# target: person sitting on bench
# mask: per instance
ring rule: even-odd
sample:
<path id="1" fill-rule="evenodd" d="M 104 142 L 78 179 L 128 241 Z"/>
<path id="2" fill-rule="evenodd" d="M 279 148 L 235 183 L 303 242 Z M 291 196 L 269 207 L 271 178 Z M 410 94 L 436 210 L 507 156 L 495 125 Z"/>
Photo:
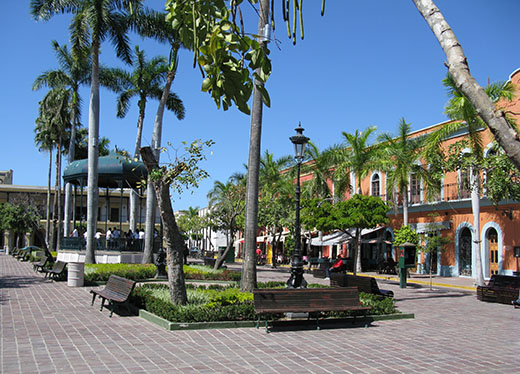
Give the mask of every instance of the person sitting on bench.
<path id="1" fill-rule="evenodd" d="M 339 272 L 343 271 L 345 267 L 343 262 L 343 258 L 339 255 L 334 263 L 331 267 L 325 269 L 326 275 L 325 279 L 330 279 L 330 273 L 333 272 Z"/>

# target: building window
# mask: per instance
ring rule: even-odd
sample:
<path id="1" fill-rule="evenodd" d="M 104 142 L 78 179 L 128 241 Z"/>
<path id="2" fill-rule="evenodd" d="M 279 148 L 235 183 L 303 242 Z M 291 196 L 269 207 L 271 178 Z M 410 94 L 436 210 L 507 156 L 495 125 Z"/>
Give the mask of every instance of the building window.
<path id="1" fill-rule="evenodd" d="M 380 195 L 380 179 L 379 174 L 373 174 L 371 182 L 372 196 L 376 196 L 379 197 Z"/>
<path id="2" fill-rule="evenodd" d="M 410 178 L 410 203 L 413 204 L 419 204 L 421 201 L 421 196 L 420 179 L 414 174 L 412 174 Z"/>
<path id="3" fill-rule="evenodd" d="M 470 171 L 471 170 L 467 169 L 465 170 L 461 170 L 459 176 L 460 174 L 459 183 L 459 198 L 462 199 L 466 199 L 471 197 L 470 173 Z"/>
<path id="4" fill-rule="evenodd" d="M 113 222 L 119 222 L 120 219 L 119 214 L 119 208 L 111 208 L 110 211 L 110 221 Z"/>

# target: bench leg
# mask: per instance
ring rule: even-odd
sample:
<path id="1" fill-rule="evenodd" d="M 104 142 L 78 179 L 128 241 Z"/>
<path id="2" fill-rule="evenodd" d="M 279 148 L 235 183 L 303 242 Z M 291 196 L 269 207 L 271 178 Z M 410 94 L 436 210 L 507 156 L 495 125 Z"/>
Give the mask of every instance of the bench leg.
<path id="1" fill-rule="evenodd" d="M 112 317 L 115 305 L 110 299 L 109 301 L 110 308 L 110 312 L 109 316 L 110 318 Z"/>
<path id="2" fill-rule="evenodd" d="M 90 292 L 93 294 L 91 305 L 92 307 L 94 305 L 95 297 L 96 299 L 96 294 L 94 292 Z"/>
<path id="3" fill-rule="evenodd" d="M 100 306 L 100 311 L 102 311 L 104 306 L 105 300 L 104 296 L 103 298 L 102 296 L 101 308 Z"/>

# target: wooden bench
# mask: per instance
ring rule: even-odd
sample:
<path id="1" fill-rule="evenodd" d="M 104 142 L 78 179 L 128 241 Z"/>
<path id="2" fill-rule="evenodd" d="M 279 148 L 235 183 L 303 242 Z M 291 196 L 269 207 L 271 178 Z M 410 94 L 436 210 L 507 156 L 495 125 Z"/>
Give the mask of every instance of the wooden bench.
<path id="1" fill-rule="evenodd" d="M 310 273 L 311 273 L 312 270 L 318 268 L 319 264 L 319 258 L 317 257 L 310 257 L 308 261 L 308 268 L 307 272 Z"/>
<path id="2" fill-rule="evenodd" d="M 368 293 L 377 295 L 383 297 L 388 297 L 393 298 L 394 294 L 392 290 L 385 290 L 379 289 L 376 279 L 372 277 L 358 276 L 347 274 L 335 273 L 331 273 L 330 278 L 330 283 L 331 287 L 357 287 L 360 292 Z"/>
<path id="3" fill-rule="evenodd" d="M 33 270 L 41 272 L 47 264 L 49 260 L 49 257 L 47 256 L 42 256 L 40 260 L 31 263 L 33 266 Z"/>
<path id="4" fill-rule="evenodd" d="M 520 286 L 520 277 L 503 275 L 492 275 L 487 285 L 477 287 L 477 299 L 482 301 L 502 303 L 511 305 L 513 301 L 517 300 L 519 296 Z"/>
<path id="5" fill-rule="evenodd" d="M 317 267 L 312 270 L 313 277 L 318 278 L 322 278 L 322 279 L 326 277 L 326 269 L 333 265 L 331 264 L 330 259 L 327 259 L 319 258 Z"/>
<path id="6" fill-rule="evenodd" d="M 53 266 L 52 269 L 48 269 L 42 268 L 42 272 L 45 274 L 45 278 L 49 277 L 53 279 L 54 280 L 64 279 L 65 277 L 65 272 L 67 263 L 65 262 L 60 261 L 56 261 Z"/>
<path id="7" fill-rule="evenodd" d="M 300 313 L 308 313 L 308 320 L 312 314 L 316 315 L 317 330 L 320 330 L 319 321 L 320 313 L 335 311 L 339 312 L 350 311 L 360 311 L 364 314 L 372 308 L 362 306 L 360 302 L 358 290 L 354 287 L 347 287 L 345 288 L 321 288 L 299 289 L 256 289 L 253 291 L 255 312 L 258 314 L 257 329 L 260 325 L 261 315 L 266 315 L 265 324 L 266 332 L 269 332 L 268 321 L 269 314 L 277 314 L 289 312 Z"/>
<path id="8" fill-rule="evenodd" d="M 216 260 L 215 258 L 211 257 L 203 257 L 204 265 L 214 267 Z"/>
<path id="9" fill-rule="evenodd" d="M 92 304 L 93 306 L 96 296 L 99 296 L 102 300 L 101 304 L 100 311 L 102 311 L 106 300 L 108 300 L 110 306 L 111 311 L 109 317 L 112 317 L 113 312 L 115 304 L 124 304 L 128 307 L 128 299 L 131 293 L 135 286 L 135 281 L 130 280 L 125 278 L 114 275 L 110 275 L 105 287 L 103 290 L 92 290 L 89 292 L 93 294 L 91 306 Z"/>

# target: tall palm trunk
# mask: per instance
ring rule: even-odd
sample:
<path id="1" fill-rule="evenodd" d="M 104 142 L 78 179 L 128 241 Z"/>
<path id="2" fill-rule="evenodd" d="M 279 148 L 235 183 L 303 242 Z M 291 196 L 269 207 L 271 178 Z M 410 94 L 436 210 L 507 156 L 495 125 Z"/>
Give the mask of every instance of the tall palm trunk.
<path id="1" fill-rule="evenodd" d="M 137 226 L 137 220 L 139 205 L 139 197 L 137 192 L 132 188 L 130 198 L 130 216 L 129 220 L 130 224 L 130 229 L 135 233 Z M 137 133 L 135 146 L 133 158 L 137 160 L 140 156 L 139 150 L 141 146 L 142 132 L 145 114 L 145 109 L 140 100 L 139 107 L 139 115 L 137 125 Z M 139 215 L 139 222 L 141 218 Z M 152 262 L 149 261 L 145 263 Z"/>
<path id="2" fill-rule="evenodd" d="M 72 187 L 71 183 L 66 183 L 65 188 L 65 195 L 64 218 L 64 236 L 68 237 L 70 235 L 71 229 L 70 225 L 72 213 L 72 209 L 74 209 L 72 202 Z M 74 160 L 75 156 L 75 146 L 76 130 L 78 122 L 77 108 L 76 107 L 75 102 L 77 99 L 77 93 L 73 93 L 73 100 L 72 117 L 73 119 L 71 129 L 70 140 L 68 150 L 68 162 L 69 166 Z"/>
<path id="3" fill-rule="evenodd" d="M 56 210 L 55 214 L 56 230 L 56 250 L 60 250 L 60 245 L 62 233 L 62 226 L 61 203 L 61 170 L 62 148 L 62 138 L 61 134 L 58 138 L 57 146 L 56 163 L 56 175 L 55 194 L 56 204 L 55 202 Z"/>
<path id="4" fill-rule="evenodd" d="M 475 264 L 474 275 L 477 285 L 484 286 L 484 281 L 482 265 L 480 233 L 480 183 L 478 171 L 471 167 L 470 174 L 471 196 L 472 211 L 474 222 L 474 230 L 472 244 L 472 248 L 475 258 Z"/>
<path id="5" fill-rule="evenodd" d="M 355 237 L 355 243 L 354 264 L 354 275 L 362 271 L 361 262 L 361 230 L 358 228 L 356 228 Z"/>
<path id="6" fill-rule="evenodd" d="M 50 233 L 51 221 L 50 223 L 51 216 L 50 212 L 51 200 L 51 190 L 52 168 L 52 147 L 50 147 L 48 151 L 49 151 L 49 156 L 48 179 L 47 193 L 46 214 L 46 234 L 45 239 L 47 247 L 50 247 Z"/>
<path id="7" fill-rule="evenodd" d="M 262 96 L 257 86 L 264 85 L 259 80 L 255 79 L 255 87 L 253 93 L 253 104 L 251 116 L 250 144 L 249 149 L 247 191 L 246 197 L 245 238 L 245 256 L 242 268 L 241 290 L 245 292 L 252 292 L 256 285 L 256 242 L 258 223 L 258 201 L 259 169 L 261 145 L 261 136 L 263 105 Z M 261 0 L 260 5 L 258 29 L 258 35 L 263 35 L 264 27 L 269 27 L 269 0 Z M 261 38 L 260 43 L 262 47 L 266 48 L 267 42 Z M 260 67 L 256 72 L 261 75 Z"/>
<path id="8" fill-rule="evenodd" d="M 409 203 L 408 196 L 408 189 L 406 188 L 404 188 L 402 192 L 401 191 L 403 198 L 403 225 L 408 225 L 408 207 Z"/>
<path id="9" fill-rule="evenodd" d="M 152 183 L 150 176 L 147 183 L 146 204 L 145 243 L 145 247 L 142 260 L 142 263 L 152 263 L 153 259 L 153 249 L 155 213 L 156 203 L 156 198 Z M 166 81 L 158 107 L 154 123 L 154 128 L 152 138 L 152 148 L 155 158 L 159 163 L 162 132 L 162 123 L 167 99 L 174 79 L 175 79 L 176 71 L 175 69 L 168 72 Z"/>
<path id="10" fill-rule="evenodd" d="M 94 40 L 92 44 L 92 70 L 89 112 L 88 153 L 87 202 L 87 242 L 85 262 L 90 264 L 95 263 L 95 250 L 97 245 L 95 235 L 97 225 L 98 203 L 99 196 L 98 185 L 98 167 L 99 145 L 99 112 L 100 108 L 99 95 L 99 40 Z"/>

